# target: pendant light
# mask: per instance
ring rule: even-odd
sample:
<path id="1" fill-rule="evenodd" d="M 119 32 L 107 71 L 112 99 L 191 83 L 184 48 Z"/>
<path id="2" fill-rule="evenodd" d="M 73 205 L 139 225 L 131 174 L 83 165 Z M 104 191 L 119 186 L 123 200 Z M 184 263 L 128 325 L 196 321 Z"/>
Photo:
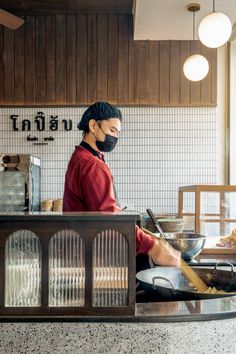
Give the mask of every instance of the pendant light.
<path id="1" fill-rule="evenodd" d="M 199 54 L 193 54 L 186 59 L 183 66 L 183 71 L 186 78 L 191 81 L 199 81 L 205 78 L 208 73 L 209 69 L 209 65 L 207 59 L 203 56 Z M 195 40 L 195 12 L 200 10 L 200 5 L 195 3 L 193 4 L 189 4 L 187 7 L 188 11 L 194 12 L 193 13 L 193 40 Z"/>
<path id="2" fill-rule="evenodd" d="M 232 25 L 230 19 L 223 13 L 219 12 L 215 12 L 215 0 L 213 0 L 213 12 L 208 15 L 201 21 L 198 29 L 198 33 L 200 41 L 206 46 L 212 48 L 217 48 L 221 46 L 227 42 L 231 35 L 232 31 Z"/>

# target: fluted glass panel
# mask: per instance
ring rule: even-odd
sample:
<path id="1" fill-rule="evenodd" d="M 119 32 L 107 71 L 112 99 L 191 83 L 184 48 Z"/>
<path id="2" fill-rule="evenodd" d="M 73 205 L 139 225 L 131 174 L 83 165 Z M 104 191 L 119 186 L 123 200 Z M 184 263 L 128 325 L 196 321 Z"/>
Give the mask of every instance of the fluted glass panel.
<path id="1" fill-rule="evenodd" d="M 84 250 L 83 239 L 73 230 L 61 230 L 51 238 L 49 246 L 49 306 L 84 306 L 85 288 L 85 271 Z"/>
<path id="2" fill-rule="evenodd" d="M 93 301 L 92 299 L 93 306 L 101 307 L 120 306 L 126 306 L 128 303 L 128 246 L 125 237 L 119 232 L 115 230 L 106 230 L 97 235 L 93 243 Z"/>
<path id="3" fill-rule="evenodd" d="M 35 234 L 28 230 L 19 230 L 10 235 L 6 242 L 5 251 L 5 267 L 6 271 L 5 276 L 5 306 L 22 307 L 31 307 L 40 306 L 41 282 L 41 247 L 39 239 Z"/>

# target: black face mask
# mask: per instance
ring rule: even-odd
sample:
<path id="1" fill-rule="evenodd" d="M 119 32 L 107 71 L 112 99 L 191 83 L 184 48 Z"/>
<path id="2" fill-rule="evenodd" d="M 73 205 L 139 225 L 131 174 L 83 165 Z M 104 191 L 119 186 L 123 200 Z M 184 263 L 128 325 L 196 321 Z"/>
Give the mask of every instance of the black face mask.
<path id="1" fill-rule="evenodd" d="M 100 129 L 101 129 L 105 136 L 105 140 L 103 141 L 96 140 L 96 145 L 99 150 L 103 152 L 111 152 L 115 147 L 118 140 L 118 138 L 108 134 L 105 134 L 103 130 L 99 124 Z"/>

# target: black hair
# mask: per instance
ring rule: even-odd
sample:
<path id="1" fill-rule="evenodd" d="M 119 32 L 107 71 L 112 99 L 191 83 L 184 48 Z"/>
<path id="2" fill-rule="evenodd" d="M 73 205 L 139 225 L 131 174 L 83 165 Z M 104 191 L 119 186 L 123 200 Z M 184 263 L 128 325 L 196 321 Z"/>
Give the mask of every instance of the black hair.
<path id="1" fill-rule="evenodd" d="M 89 122 L 92 118 L 93 119 L 97 121 L 106 120 L 108 120 L 112 118 L 118 118 L 121 122 L 122 120 L 122 114 L 120 110 L 115 106 L 107 102 L 98 101 L 93 104 L 89 106 L 83 114 L 81 119 L 77 126 L 79 130 L 83 130 L 83 133 L 88 133 L 89 131 Z"/>

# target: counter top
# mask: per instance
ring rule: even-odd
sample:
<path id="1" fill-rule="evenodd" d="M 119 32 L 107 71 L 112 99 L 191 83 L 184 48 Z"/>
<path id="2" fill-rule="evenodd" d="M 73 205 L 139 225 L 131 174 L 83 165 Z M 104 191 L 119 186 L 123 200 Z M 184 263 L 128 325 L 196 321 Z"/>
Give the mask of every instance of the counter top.
<path id="1" fill-rule="evenodd" d="M 104 221 L 108 220 L 121 221 L 137 221 L 140 219 L 140 215 L 136 212 L 128 211 L 123 211 L 119 213 L 105 212 L 11 212 L 13 213 L 7 212 L 0 212 L 0 222 L 3 221 L 49 221 L 54 220 L 75 221 L 86 221 L 95 220 Z"/>
<path id="2" fill-rule="evenodd" d="M 157 322 L 155 323 L 164 322 L 183 322 L 204 321 L 225 319 L 232 318 L 236 318 L 236 296 L 231 296 L 222 298 L 202 300 L 180 301 L 161 302 L 139 303 L 135 305 L 135 316 L 86 316 L 62 316 L 64 315 L 46 317 L 37 315 L 36 317 L 32 316 L 4 316 L 0 318 L 0 322 L 8 320 L 13 322 L 18 321 L 26 321 L 35 319 L 37 321 L 67 321 L 90 322 L 128 322 L 132 323 L 139 322 Z"/>
<path id="3" fill-rule="evenodd" d="M 136 320 L 144 322 L 171 322 L 194 321 L 205 320 L 203 321 L 230 318 L 236 318 L 236 296 L 213 299 L 202 300 L 182 301 L 165 302 L 147 303 L 142 303 L 136 304 Z"/>
<path id="4" fill-rule="evenodd" d="M 196 259 L 189 263 L 188 264 L 192 266 L 197 266 L 195 265 L 204 266 L 215 266 L 218 262 L 219 266 L 221 264 L 225 266 L 225 269 L 229 269 L 229 265 L 231 264 L 236 266 L 236 255 L 234 254 L 200 254 L 200 255 L 196 257 Z"/>

